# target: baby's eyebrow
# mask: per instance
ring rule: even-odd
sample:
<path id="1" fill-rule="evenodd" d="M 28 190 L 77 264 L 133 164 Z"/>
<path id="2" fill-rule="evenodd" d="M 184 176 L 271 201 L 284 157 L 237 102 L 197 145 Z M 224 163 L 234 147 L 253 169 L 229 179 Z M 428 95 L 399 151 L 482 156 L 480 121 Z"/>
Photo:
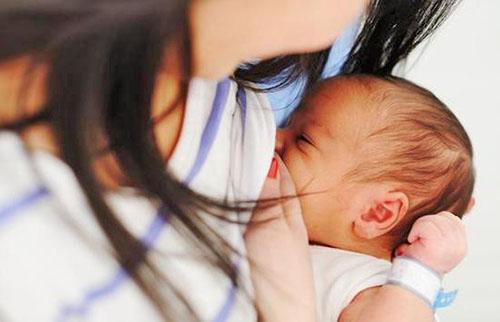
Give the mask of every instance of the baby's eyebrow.
<path id="1" fill-rule="evenodd" d="M 314 126 L 317 127 L 329 137 L 327 138 L 333 139 L 334 137 L 334 136 L 330 128 L 323 123 L 311 117 L 307 117 L 307 119 L 309 120 L 305 121 Z"/>

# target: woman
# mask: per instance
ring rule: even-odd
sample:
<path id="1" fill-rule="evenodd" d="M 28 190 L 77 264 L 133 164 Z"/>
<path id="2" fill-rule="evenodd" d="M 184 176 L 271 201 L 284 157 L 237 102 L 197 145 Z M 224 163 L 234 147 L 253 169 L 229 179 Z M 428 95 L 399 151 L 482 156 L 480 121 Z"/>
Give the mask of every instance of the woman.
<path id="1" fill-rule="evenodd" d="M 188 80 L 195 76 L 217 79 L 230 74 L 241 62 L 254 57 L 264 59 L 261 63 L 240 68 L 233 76 L 241 85 L 251 88 L 248 82 L 275 81 L 274 86 L 281 86 L 300 77 L 306 76 L 310 87 L 317 81 L 325 62 L 326 52 L 298 55 L 327 47 L 364 7 L 364 1 L 325 0 L 312 2 L 291 0 L 259 1 L 229 0 L 197 1 L 39 1 L 26 0 L 0 4 L 0 123 L 2 130 L 1 219 L 3 268 L 0 287 L 10 298 L 0 303 L 1 320 L 68 320 L 85 317 L 89 320 L 150 320 L 187 321 L 191 320 L 242 321 L 255 319 L 242 294 L 249 279 L 245 271 L 246 263 L 233 253 L 243 253 L 242 245 L 223 238 L 227 231 L 242 236 L 238 223 L 223 223 L 240 219 L 227 215 L 247 207 L 200 196 L 188 177 L 180 178 L 176 171 L 164 172 L 165 161 L 175 156 L 185 110 Z M 365 26 L 344 68 L 346 72 L 364 72 L 387 73 L 442 21 L 455 1 L 429 0 L 411 4 L 375 1 L 371 5 Z M 206 265 L 187 263 L 178 258 L 183 255 L 198 255 Z M 162 245 L 178 245 L 172 249 L 155 244 L 160 236 L 166 237 Z"/>

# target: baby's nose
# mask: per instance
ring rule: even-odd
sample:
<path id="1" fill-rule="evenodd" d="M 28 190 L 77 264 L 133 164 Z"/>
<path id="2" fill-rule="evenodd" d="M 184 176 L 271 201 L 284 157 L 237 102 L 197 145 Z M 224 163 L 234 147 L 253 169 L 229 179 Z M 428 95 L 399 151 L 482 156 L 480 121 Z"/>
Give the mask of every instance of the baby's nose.
<path id="1" fill-rule="evenodd" d="M 281 156 L 284 150 L 285 146 L 285 140 L 286 134 L 285 130 L 281 129 L 277 129 L 276 133 L 275 148 L 275 152 L 279 155 Z"/>

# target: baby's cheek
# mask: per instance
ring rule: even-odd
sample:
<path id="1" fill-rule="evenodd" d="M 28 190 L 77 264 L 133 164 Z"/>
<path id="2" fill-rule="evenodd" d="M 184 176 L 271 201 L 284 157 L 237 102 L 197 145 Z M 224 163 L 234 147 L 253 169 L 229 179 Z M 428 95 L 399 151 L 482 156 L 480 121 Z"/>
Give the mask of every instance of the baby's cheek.
<path id="1" fill-rule="evenodd" d="M 286 152 L 281 155 L 282 160 L 291 176 L 294 182 L 296 188 L 298 191 L 299 186 L 298 185 L 300 182 L 300 168 L 297 163 L 297 158 L 294 158 L 293 154 L 291 153 Z"/>
<path id="2" fill-rule="evenodd" d="M 324 224 L 321 219 L 322 219 L 318 212 L 317 202 L 312 198 L 302 197 L 301 200 L 302 213 L 304 221 L 308 235 L 309 241 L 322 242 L 321 234 L 322 228 Z"/>
<path id="3" fill-rule="evenodd" d="M 314 221 L 312 217 L 311 219 L 311 212 L 307 202 L 303 197 L 300 197 L 300 201 L 302 214 L 307 230 L 309 231 L 310 226 Z"/>

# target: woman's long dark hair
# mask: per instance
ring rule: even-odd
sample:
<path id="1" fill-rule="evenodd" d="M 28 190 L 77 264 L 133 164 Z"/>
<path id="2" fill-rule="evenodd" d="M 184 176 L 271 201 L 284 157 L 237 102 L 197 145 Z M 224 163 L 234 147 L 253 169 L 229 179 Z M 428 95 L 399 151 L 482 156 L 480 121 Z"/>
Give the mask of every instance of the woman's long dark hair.
<path id="1" fill-rule="evenodd" d="M 112 154 L 116 157 L 122 170 L 138 192 L 162 206 L 162 212 L 172 227 L 184 235 L 194 247 L 206 255 L 206 259 L 237 284 L 237 271 L 231 261 L 231 247 L 205 223 L 204 212 L 219 215 L 230 206 L 212 201 L 198 195 L 169 175 L 157 147 L 151 127 L 151 98 L 166 42 L 183 34 L 187 40 L 183 43 L 184 73 L 189 76 L 189 46 L 186 13 L 189 0 L 18 0 L 0 4 L 0 62 L 29 53 L 40 62 L 50 65 L 47 86 L 47 102 L 42 112 L 11 124 L 0 124 L 0 129 L 19 130 L 36 122 L 48 121 L 54 128 L 62 157 L 73 170 L 94 212 L 96 220 L 112 245 L 115 257 L 167 322 L 198 320 L 189 303 L 175 289 L 147 255 L 149 250 L 143 242 L 131 234 L 110 208 L 103 197 L 104 191 L 95 176 L 91 160 L 96 156 L 94 142 L 104 137 Z M 389 74 L 397 63 L 406 57 L 412 49 L 437 28 L 458 0 L 383 1 L 373 0 L 363 28 L 343 69 L 344 73 L 364 73 Z M 275 86 L 283 86 L 303 76 L 307 77 L 308 88 L 318 81 L 327 59 L 328 50 L 317 53 L 280 57 L 240 68 L 233 77 L 245 84 L 249 81 L 259 83 L 271 81 Z"/>

